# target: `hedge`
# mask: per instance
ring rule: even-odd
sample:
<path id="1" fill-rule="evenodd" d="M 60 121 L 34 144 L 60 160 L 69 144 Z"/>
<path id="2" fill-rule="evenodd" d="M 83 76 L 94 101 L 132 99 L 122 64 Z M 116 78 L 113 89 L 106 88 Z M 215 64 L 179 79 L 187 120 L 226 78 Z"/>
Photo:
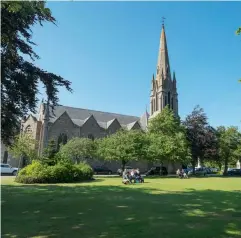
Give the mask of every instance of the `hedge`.
<path id="1" fill-rule="evenodd" d="M 45 164 L 40 161 L 32 161 L 32 163 L 19 171 L 19 173 L 16 178 L 15 181 L 21 183 L 29 184 L 40 183 L 65 183 L 78 182 L 90 180 L 93 178 L 93 171 L 91 167 L 87 164 L 83 163 L 78 164 L 66 163 L 59 163 L 55 165 L 51 166 L 49 166 Z"/>

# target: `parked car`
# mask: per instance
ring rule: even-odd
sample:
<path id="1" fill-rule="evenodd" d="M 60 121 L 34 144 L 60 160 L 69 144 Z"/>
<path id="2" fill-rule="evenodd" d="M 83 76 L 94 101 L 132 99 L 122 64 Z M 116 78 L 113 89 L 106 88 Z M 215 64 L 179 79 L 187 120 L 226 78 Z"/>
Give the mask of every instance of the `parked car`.
<path id="1" fill-rule="evenodd" d="M 213 174 L 214 173 L 218 173 L 219 171 L 219 169 L 217 168 L 210 168 Z"/>
<path id="2" fill-rule="evenodd" d="M 15 168 L 8 164 L 1 163 L 1 175 L 13 175 L 15 176 L 17 174 L 18 168 Z"/>
<path id="3" fill-rule="evenodd" d="M 145 176 L 156 175 L 168 175 L 168 173 L 166 167 L 160 166 L 156 166 L 158 167 L 153 167 L 145 173 L 147 175 Z"/>
<path id="4" fill-rule="evenodd" d="M 129 172 L 134 169 L 130 166 L 125 166 L 124 168 L 128 171 L 126 172 Z M 123 173 L 123 172 L 122 168 L 120 168 L 117 170 L 117 175 L 118 173 L 121 177 Z"/>
<path id="5" fill-rule="evenodd" d="M 195 175 L 202 176 L 206 176 L 207 172 L 208 173 L 206 168 L 202 167 L 198 168 L 195 168 Z M 188 172 L 189 177 L 191 175 L 193 175 L 193 171 L 192 170 Z"/>
<path id="6" fill-rule="evenodd" d="M 227 171 L 227 175 L 232 176 L 241 176 L 241 169 L 240 169 L 232 168 L 234 169 L 230 169 Z"/>
<path id="7" fill-rule="evenodd" d="M 203 168 L 206 170 L 207 174 L 212 174 L 213 173 L 211 169 L 212 168 L 205 167 L 207 168 Z"/>
<path id="8" fill-rule="evenodd" d="M 108 175 L 112 174 L 112 171 L 108 168 L 104 166 L 95 166 L 93 169 L 94 173 L 97 174 L 110 174 Z"/>

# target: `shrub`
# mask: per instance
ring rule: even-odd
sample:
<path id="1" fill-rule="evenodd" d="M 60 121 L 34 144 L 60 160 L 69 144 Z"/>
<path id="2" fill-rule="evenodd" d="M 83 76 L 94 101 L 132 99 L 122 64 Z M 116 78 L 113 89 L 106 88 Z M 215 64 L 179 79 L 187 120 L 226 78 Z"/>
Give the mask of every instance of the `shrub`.
<path id="1" fill-rule="evenodd" d="M 20 171 L 18 175 L 15 180 L 16 182 L 29 184 L 38 183 L 64 183 L 79 182 L 88 180 L 92 179 L 93 175 L 93 171 L 91 167 L 87 164 L 83 163 L 76 165 L 71 163 L 67 161 L 61 161 L 61 162 L 57 164 L 52 166 L 48 166 L 40 161 L 34 161 L 29 165 Z"/>
<path id="2" fill-rule="evenodd" d="M 46 166 L 42 163 L 40 162 L 42 161 L 34 160 L 33 159 L 32 163 L 27 166 L 19 171 L 19 175 L 25 175 L 29 176 L 29 175 L 33 176 L 37 176 L 40 172 L 46 168 L 48 166 Z"/>
<path id="3" fill-rule="evenodd" d="M 87 163 L 83 162 L 81 163 L 80 163 L 76 165 L 75 165 L 77 169 L 79 169 L 82 173 L 83 178 L 87 180 L 92 178 L 94 173 L 93 174 L 93 170 Z"/>
<path id="4" fill-rule="evenodd" d="M 64 154 L 60 152 L 56 153 L 54 158 L 55 158 L 56 163 L 67 164 L 71 163 L 72 165 L 72 160 L 68 157 L 70 156 L 67 156 Z"/>

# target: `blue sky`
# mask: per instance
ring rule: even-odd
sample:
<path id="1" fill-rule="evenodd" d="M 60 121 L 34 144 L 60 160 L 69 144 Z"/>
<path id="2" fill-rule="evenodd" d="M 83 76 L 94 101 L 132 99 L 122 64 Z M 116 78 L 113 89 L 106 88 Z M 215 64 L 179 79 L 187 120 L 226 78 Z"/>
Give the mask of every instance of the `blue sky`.
<path id="1" fill-rule="evenodd" d="M 152 74 L 155 74 L 161 27 L 161 19 L 164 15 L 166 19 L 165 24 L 171 69 L 176 72 L 179 101 L 179 113 L 182 119 L 198 104 L 203 107 L 208 116 L 210 124 L 214 126 L 223 125 L 227 126 L 232 125 L 241 126 L 241 84 L 237 82 L 241 75 L 241 36 L 236 36 L 235 31 L 241 24 L 241 2 L 48 2 L 48 6 L 57 20 L 58 27 L 48 23 L 44 27 L 36 26 L 33 30 L 33 39 L 38 45 L 35 51 L 42 57 L 36 64 L 71 81 L 74 92 L 72 94 L 63 89 L 59 90 L 60 103 L 69 106 L 141 116 L 144 112 L 147 104 L 149 110 L 149 99 Z"/>

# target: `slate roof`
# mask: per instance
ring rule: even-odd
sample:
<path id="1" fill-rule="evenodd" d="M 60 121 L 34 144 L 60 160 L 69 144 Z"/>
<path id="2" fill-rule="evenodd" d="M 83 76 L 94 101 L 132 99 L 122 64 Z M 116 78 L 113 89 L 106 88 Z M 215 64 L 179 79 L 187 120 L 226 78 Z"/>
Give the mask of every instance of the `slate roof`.
<path id="1" fill-rule="evenodd" d="M 150 116 L 148 112 L 147 111 L 141 116 L 140 120 L 140 124 L 143 130 L 146 130 L 147 129 L 148 121 Z"/>
<path id="2" fill-rule="evenodd" d="M 101 127 L 106 129 L 116 118 L 121 125 L 121 126 L 128 127 L 133 124 L 137 121 L 140 122 L 140 118 L 135 116 L 125 115 L 114 113 L 98 111 L 86 109 L 70 107 L 66 106 L 59 105 L 54 108 L 54 115 L 51 110 L 50 108 L 50 122 L 54 123 L 58 117 L 60 117 L 64 112 L 68 112 L 67 113 L 72 120 L 74 124 L 79 125 L 77 126 L 82 126 L 89 117 L 93 115 L 96 120 Z"/>

